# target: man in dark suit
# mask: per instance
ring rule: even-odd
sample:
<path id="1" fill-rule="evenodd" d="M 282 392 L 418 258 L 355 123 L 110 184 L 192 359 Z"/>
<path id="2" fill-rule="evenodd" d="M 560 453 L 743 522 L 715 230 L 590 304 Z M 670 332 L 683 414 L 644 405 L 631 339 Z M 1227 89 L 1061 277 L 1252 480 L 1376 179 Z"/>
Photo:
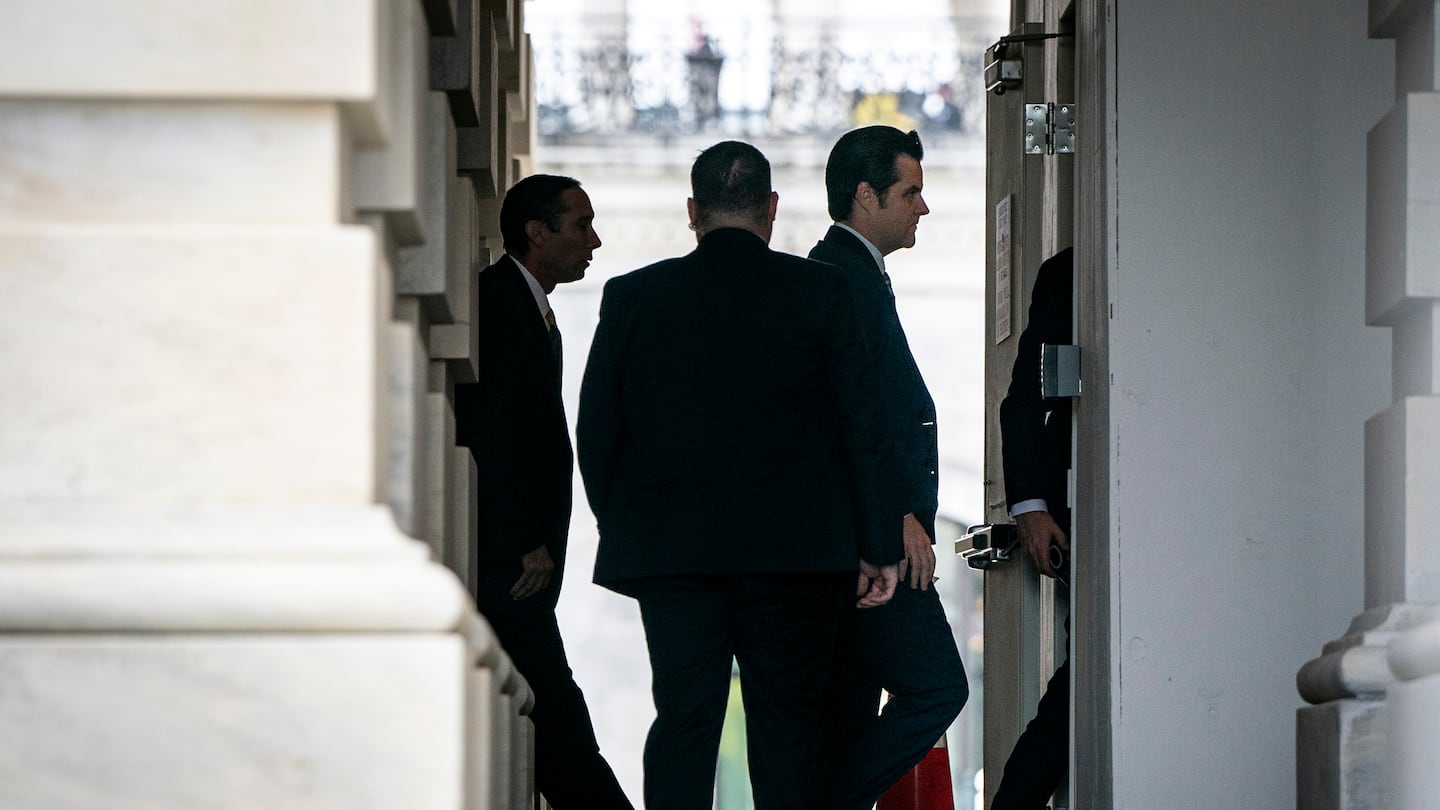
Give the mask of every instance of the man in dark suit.
<path id="1" fill-rule="evenodd" d="M 919 218 L 930 212 L 923 199 L 922 147 L 917 133 L 873 125 L 844 134 L 831 151 L 825 173 L 829 212 L 835 223 L 808 256 L 836 267 L 853 291 L 861 341 L 876 362 L 884 393 L 884 427 L 895 450 L 882 476 L 880 494 L 888 533 L 903 539 L 900 588 L 889 604 L 869 611 L 852 611 L 829 689 L 832 706 L 826 733 L 834 808 L 869 808 L 893 783 L 924 757 L 959 713 L 968 696 L 968 684 L 954 638 L 932 581 L 935 568 L 933 540 L 938 501 L 938 452 L 935 405 L 912 354 L 896 310 L 884 256 L 914 245 Z M 892 697 L 877 715 L 882 688 Z"/>
<path id="2" fill-rule="evenodd" d="M 901 543 L 879 510 L 873 481 L 884 449 L 874 431 L 879 403 L 845 280 L 828 267 L 768 249 L 776 205 L 768 162 L 755 147 L 730 140 L 703 151 L 692 168 L 689 216 L 699 241 L 695 252 L 612 279 L 607 285 L 582 387 L 577 435 L 581 473 L 600 532 L 595 582 L 638 599 L 646 635 L 657 715 L 644 748 L 646 806 L 668 810 L 708 810 L 712 805 L 717 754 L 733 659 L 738 660 L 748 728 L 750 772 L 756 808 L 825 808 L 821 769 L 820 694 L 842 616 L 850 603 L 881 605 L 893 592 Z"/>
<path id="3" fill-rule="evenodd" d="M 1061 551 L 1060 560 L 1068 559 L 1070 514 L 1068 503 L 1068 475 L 1071 447 L 1071 408 L 1069 399 L 1044 399 L 1040 388 L 1041 345 L 1063 345 L 1072 343 L 1073 250 L 1067 248 L 1041 265 L 1034 287 L 1026 325 L 1021 334 L 1010 386 L 1001 407 L 1002 456 L 1007 502 L 1027 554 L 1040 572 L 1050 577 L 1069 573 L 1055 570 L 1051 546 Z M 990 810 L 1043 810 L 1067 771 L 1069 734 L 1069 655 L 1049 681 L 1034 718 L 1026 727 L 1008 759 Z"/>
<path id="4" fill-rule="evenodd" d="M 554 808 L 632 808 L 600 752 L 586 704 L 568 663 L 555 614 L 562 579 L 572 500 L 573 455 L 561 395 L 561 345 L 548 297 L 557 285 L 581 279 L 600 241 L 593 227 L 594 212 L 587 195 L 572 178 L 533 174 L 511 188 L 501 204 L 500 223 L 506 254 L 479 274 L 477 282 L 479 346 L 476 383 L 455 387 L 458 443 L 470 447 L 478 475 L 478 544 L 475 599 L 480 610 L 535 695 L 535 779 L 538 790 Z"/>

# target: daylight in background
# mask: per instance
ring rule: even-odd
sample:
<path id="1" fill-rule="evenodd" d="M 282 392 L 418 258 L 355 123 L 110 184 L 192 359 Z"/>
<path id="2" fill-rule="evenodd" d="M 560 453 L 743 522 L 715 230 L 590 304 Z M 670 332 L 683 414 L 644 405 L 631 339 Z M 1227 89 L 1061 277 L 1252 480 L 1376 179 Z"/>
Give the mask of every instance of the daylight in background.
<path id="1" fill-rule="evenodd" d="M 772 247 L 804 255 L 827 229 L 823 165 L 834 139 L 853 126 L 878 123 L 919 130 L 926 147 L 924 193 L 932 213 L 921 221 L 915 247 L 886 257 L 907 336 L 939 409 L 941 477 L 938 584 L 968 672 L 973 696 L 948 735 L 957 808 L 973 807 L 980 760 L 981 576 L 955 560 L 952 542 L 966 524 L 981 522 L 983 441 L 984 97 L 980 81 L 981 55 L 1008 28 L 1008 4 L 991 0 L 906 0 L 894 14 L 857 0 L 731 0 L 722 4 L 667 0 L 531 0 L 525 22 L 532 38 L 539 141 L 534 150 L 535 169 L 580 178 L 596 207 L 596 229 L 603 241 L 585 280 L 559 287 L 552 297 L 566 342 L 566 405 L 576 414 L 580 379 L 606 279 L 694 248 L 685 213 L 689 166 L 700 149 L 730 137 L 754 143 L 772 160 L 780 205 Z M 641 750 L 653 714 L 643 633 L 634 602 L 590 584 L 597 533 L 577 478 L 568 567 L 559 613 L 572 665 L 589 703 L 603 750 L 633 800 L 641 797 Z M 742 743 L 728 736 L 723 749 L 716 805 L 723 810 L 749 808 Z"/>

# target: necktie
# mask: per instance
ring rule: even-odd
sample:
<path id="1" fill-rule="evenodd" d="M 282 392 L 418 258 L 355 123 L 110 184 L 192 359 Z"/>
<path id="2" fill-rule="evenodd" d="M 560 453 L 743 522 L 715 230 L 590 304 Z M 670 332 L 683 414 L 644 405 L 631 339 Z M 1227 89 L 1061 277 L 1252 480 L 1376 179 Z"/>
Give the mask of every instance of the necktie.
<path id="1" fill-rule="evenodd" d="M 557 372 L 557 380 L 563 367 L 563 350 L 561 336 L 553 311 L 547 310 L 545 318 L 548 328 L 551 349 Z"/>
<path id="2" fill-rule="evenodd" d="M 882 276 L 883 280 L 892 300 L 895 298 L 892 282 L 888 274 L 888 272 L 882 271 Z"/>

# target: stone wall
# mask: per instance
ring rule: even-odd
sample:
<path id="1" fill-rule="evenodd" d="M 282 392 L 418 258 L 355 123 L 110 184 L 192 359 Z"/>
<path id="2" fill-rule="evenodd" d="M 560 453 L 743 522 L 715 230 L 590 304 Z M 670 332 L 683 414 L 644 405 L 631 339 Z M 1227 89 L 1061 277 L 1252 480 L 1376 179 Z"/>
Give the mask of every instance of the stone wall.
<path id="1" fill-rule="evenodd" d="M 496 196 L 530 168 L 529 53 L 517 0 L 73 0 L 60 4 L 0 0 L 0 371 L 0 728 L 0 805 L 7 808 L 144 807 L 500 808 L 531 804 L 529 693 L 475 611 L 464 584 L 473 577 L 473 479 L 468 452 L 453 447 L 452 387 L 474 378 L 473 275 L 497 251 Z"/>
<path id="2" fill-rule="evenodd" d="M 1296 712 L 1298 810 L 1417 810 L 1434 806 L 1440 779 L 1433 765 L 1440 753 L 1440 732 L 1433 721 L 1440 701 L 1440 544 L 1435 527 L 1440 516 L 1440 464 L 1435 449 L 1440 423 L 1440 264 L 1435 249 L 1440 213 L 1436 193 L 1440 162 L 1428 146 L 1440 117 L 1440 70 L 1436 61 L 1440 4 L 1432 0 L 1377 0 L 1369 4 L 1369 33 L 1376 40 L 1394 40 L 1394 103 L 1368 133 L 1367 156 L 1366 316 L 1369 325 L 1389 328 L 1392 340 L 1391 403 L 1365 424 L 1364 612 L 1355 617 L 1344 635 L 1324 646 L 1321 656 L 1306 663 L 1296 677 L 1300 694 L 1310 704 Z"/>

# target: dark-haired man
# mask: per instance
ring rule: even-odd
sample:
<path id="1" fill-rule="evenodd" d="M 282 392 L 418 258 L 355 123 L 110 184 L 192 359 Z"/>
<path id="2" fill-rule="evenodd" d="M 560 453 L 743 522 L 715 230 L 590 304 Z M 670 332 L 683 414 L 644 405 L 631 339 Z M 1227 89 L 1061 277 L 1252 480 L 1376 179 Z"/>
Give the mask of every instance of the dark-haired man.
<path id="1" fill-rule="evenodd" d="M 853 290 L 861 340 L 875 362 L 886 398 L 884 428 L 895 451 L 880 480 L 880 496 L 888 533 L 903 539 L 904 559 L 900 565 L 900 585 L 889 605 L 850 614 L 830 689 L 833 706 L 826 740 L 834 809 L 869 808 L 895 781 L 924 757 L 961 710 L 968 696 L 968 684 L 953 635 L 932 582 L 935 568 L 933 541 L 938 502 L 938 452 L 935 405 L 913 357 L 897 313 L 884 257 L 899 249 L 914 246 L 919 219 L 930 212 L 923 199 L 922 147 L 917 133 L 873 125 L 842 135 L 828 157 L 825 174 L 829 212 L 835 223 L 808 255 L 835 266 Z M 877 715 L 882 688 L 892 697 Z"/>
<path id="2" fill-rule="evenodd" d="M 479 348 L 476 383 L 456 386 L 457 442 L 469 447 L 476 464 L 478 501 L 475 594 L 477 605 L 535 695 L 535 785 L 553 808 L 632 808 L 600 752 L 588 710 L 568 663 L 555 612 L 561 585 L 571 509 L 573 456 L 561 395 L 561 338 L 547 297 L 557 285 L 581 279 L 600 241 L 593 227 L 594 213 L 587 195 L 573 178 L 540 174 L 524 178 L 508 191 L 501 205 L 500 226 L 506 254 L 477 277 Z"/>
<path id="3" fill-rule="evenodd" d="M 645 804 L 666 810 L 708 810 L 712 806 L 717 753 L 734 658 L 738 663 L 748 728 L 750 774 L 757 808 L 825 808 L 820 732 L 821 692 L 842 617 L 850 604 L 881 605 L 892 595 L 901 550 L 898 534 L 886 535 L 872 485 L 883 450 L 874 428 L 880 405 L 845 281 L 832 268 L 768 249 L 777 204 L 767 159 L 751 145 L 730 141 L 705 149 L 692 166 L 689 217 L 699 245 L 690 253 L 608 281 L 582 387 L 577 435 L 581 473 L 600 532 L 595 582 L 638 599 L 649 651 L 656 716 L 645 745 Z"/>

